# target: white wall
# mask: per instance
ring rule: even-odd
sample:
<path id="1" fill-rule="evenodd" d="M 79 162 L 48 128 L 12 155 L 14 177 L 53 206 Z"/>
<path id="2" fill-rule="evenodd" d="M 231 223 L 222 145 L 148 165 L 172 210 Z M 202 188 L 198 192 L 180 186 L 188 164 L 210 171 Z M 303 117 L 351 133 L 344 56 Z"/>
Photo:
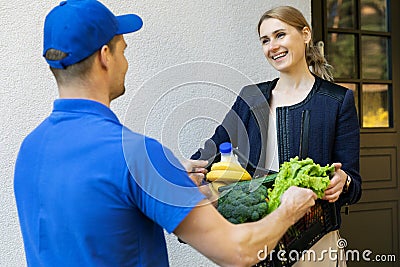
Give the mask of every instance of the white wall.
<path id="1" fill-rule="evenodd" d="M 126 83 L 127 93 L 113 103 L 112 107 L 119 117 L 132 129 L 152 136 L 160 140 L 174 151 L 178 157 L 189 157 L 213 130 L 233 101 L 235 95 L 243 85 L 273 78 L 277 73 L 266 64 L 257 36 L 256 27 L 260 14 L 278 3 L 271 0 L 244 1 L 240 0 L 192 1 L 166 0 L 154 1 L 102 1 L 115 13 L 136 12 L 144 18 L 144 27 L 139 33 L 125 36 L 129 46 L 126 54 L 130 65 Z M 53 99 L 57 97 L 56 85 L 41 54 L 42 48 L 42 26 L 45 15 L 58 1 L 43 0 L 39 1 L 13 0 L 0 2 L 0 23 L 1 27 L 0 44 L 0 122 L 0 266 L 15 267 L 25 266 L 23 247 L 13 193 L 13 171 L 15 159 L 22 139 L 51 111 Z M 179 244 L 173 235 L 167 235 L 171 266 L 213 266 L 213 264 L 187 245 Z M 288 1 L 281 0 L 278 4 L 289 4 L 301 9 L 310 20 L 310 0 Z"/>

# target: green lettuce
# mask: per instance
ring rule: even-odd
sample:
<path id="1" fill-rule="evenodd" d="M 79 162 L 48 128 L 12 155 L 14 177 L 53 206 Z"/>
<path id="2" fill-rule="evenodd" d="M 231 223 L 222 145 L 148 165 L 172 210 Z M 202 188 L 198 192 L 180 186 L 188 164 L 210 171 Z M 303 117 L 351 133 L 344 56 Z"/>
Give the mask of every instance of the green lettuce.
<path id="1" fill-rule="evenodd" d="M 283 193 L 291 186 L 297 186 L 310 189 L 314 191 L 319 199 L 324 196 L 324 192 L 330 183 L 330 176 L 334 174 L 335 168 L 333 165 L 328 165 L 322 168 L 319 164 L 315 164 L 312 159 L 308 158 L 300 161 L 298 157 L 294 157 L 288 162 L 284 162 L 281 166 L 278 174 L 272 187 L 268 189 L 268 213 L 274 211 L 280 204 L 280 199 Z"/>

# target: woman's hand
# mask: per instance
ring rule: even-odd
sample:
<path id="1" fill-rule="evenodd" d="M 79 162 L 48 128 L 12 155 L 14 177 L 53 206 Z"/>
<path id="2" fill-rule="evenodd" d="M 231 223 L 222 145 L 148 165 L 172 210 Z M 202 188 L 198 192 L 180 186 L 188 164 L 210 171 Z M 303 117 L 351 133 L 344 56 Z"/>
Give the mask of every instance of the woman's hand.
<path id="1" fill-rule="evenodd" d="M 333 176 L 327 189 L 325 190 L 325 194 L 323 198 L 324 200 L 328 200 L 330 202 L 334 202 L 338 200 L 345 184 L 347 179 L 347 174 L 341 169 L 342 165 L 341 163 L 332 163 L 335 167 L 335 171 L 334 176 Z"/>

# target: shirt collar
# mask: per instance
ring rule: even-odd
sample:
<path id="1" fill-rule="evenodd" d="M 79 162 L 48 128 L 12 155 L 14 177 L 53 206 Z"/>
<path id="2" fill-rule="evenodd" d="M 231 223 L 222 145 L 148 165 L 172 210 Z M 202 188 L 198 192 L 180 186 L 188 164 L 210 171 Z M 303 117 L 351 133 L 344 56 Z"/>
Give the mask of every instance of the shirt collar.
<path id="1" fill-rule="evenodd" d="M 119 123 L 118 119 L 114 112 L 107 106 L 99 102 L 93 100 L 85 99 L 56 99 L 53 104 L 53 112 L 65 112 L 84 113 L 88 113 L 97 115 L 108 118 L 115 121 Z"/>

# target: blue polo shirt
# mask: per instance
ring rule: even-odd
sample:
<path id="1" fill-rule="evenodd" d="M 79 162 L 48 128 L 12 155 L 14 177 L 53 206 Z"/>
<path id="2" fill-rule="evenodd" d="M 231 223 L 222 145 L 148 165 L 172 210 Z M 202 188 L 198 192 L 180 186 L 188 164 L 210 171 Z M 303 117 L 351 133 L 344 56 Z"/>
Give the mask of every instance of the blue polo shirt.
<path id="1" fill-rule="evenodd" d="M 15 168 L 14 189 L 28 266 L 91 266 L 95 267 L 106 266 L 169 266 L 163 229 L 171 233 L 204 196 L 200 193 L 179 162 L 170 151 L 155 140 L 133 132 L 123 126 L 112 111 L 107 106 L 95 101 L 79 99 L 59 99 L 54 102 L 54 108 L 50 116 L 25 138 L 20 149 Z"/>

